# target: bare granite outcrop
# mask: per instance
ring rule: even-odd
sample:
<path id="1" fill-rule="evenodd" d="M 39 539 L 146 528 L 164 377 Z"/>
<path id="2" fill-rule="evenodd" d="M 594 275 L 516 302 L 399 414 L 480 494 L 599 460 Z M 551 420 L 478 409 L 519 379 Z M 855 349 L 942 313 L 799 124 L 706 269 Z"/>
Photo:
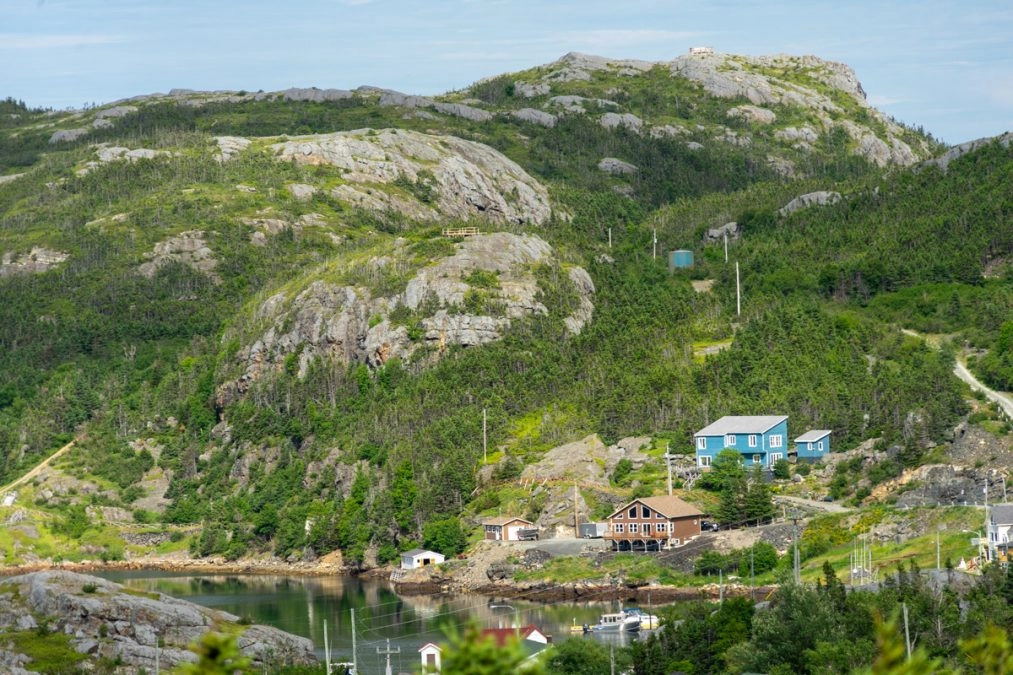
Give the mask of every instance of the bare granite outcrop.
<path id="1" fill-rule="evenodd" d="M 542 224 L 550 217 L 551 209 L 546 189 L 514 162 L 486 145 L 450 136 L 440 136 L 395 129 L 363 130 L 294 138 L 271 146 L 279 159 L 310 165 L 327 164 L 343 169 L 345 183 L 337 188 L 334 195 L 364 208 L 382 211 L 397 211 L 411 218 L 433 220 L 439 217 L 466 219 L 477 217 L 496 223 Z M 421 200 L 409 190 L 396 192 L 378 187 L 391 185 L 418 186 L 428 192 L 427 201 Z"/>
<path id="2" fill-rule="evenodd" d="M 65 571 L 51 570 L 26 574 L 5 579 L 0 597 L 0 628 L 13 631 L 41 630 L 40 622 L 44 616 L 48 622 L 46 630 L 57 631 L 70 636 L 70 647 L 90 658 L 117 661 L 126 667 L 154 672 L 157 666 L 168 668 L 197 661 L 197 655 L 187 647 L 212 630 L 221 630 L 224 624 L 239 625 L 240 618 L 229 613 L 204 607 L 159 593 L 137 593 L 109 580 Z M 250 625 L 238 635 L 238 646 L 243 655 L 249 657 L 258 670 L 285 664 L 310 665 L 318 663 L 310 640 L 264 625 Z M 0 663 L 13 664 L 31 673 L 32 662 L 8 641 L 0 650 Z"/>
<path id="3" fill-rule="evenodd" d="M 533 270 L 538 265 L 558 266 L 550 246 L 537 236 L 497 232 L 469 237 L 455 245 L 455 252 L 417 270 L 400 294 L 376 295 L 366 288 L 316 279 L 292 297 L 281 292 L 264 300 L 252 318 L 253 325 L 261 327 L 248 332 L 234 360 L 239 373 L 219 388 L 218 399 L 223 404 L 244 394 L 254 382 L 289 365 L 298 377 L 305 377 L 314 361 L 325 358 L 340 363 L 360 362 L 376 368 L 394 357 L 409 362 L 420 352 L 427 359 L 438 359 L 450 346 L 473 346 L 500 340 L 515 320 L 549 312 L 539 298 L 541 290 Z M 585 269 L 569 266 L 566 277 L 577 299 L 577 308 L 563 321 L 570 334 L 578 334 L 593 315 L 594 284 Z M 396 308 L 414 317 L 409 320 L 391 318 Z M 399 264 L 393 260 L 376 260 L 373 265 Z"/>

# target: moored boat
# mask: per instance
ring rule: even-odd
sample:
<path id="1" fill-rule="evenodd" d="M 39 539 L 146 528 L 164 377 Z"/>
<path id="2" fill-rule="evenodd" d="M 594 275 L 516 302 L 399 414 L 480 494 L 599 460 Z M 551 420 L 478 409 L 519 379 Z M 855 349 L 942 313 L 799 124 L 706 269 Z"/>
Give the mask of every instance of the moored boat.
<path id="1" fill-rule="evenodd" d="M 631 617 L 636 617 L 640 622 L 640 628 L 646 630 L 656 629 L 660 627 L 660 618 L 657 616 L 644 611 L 642 609 L 634 607 L 635 608 L 626 608 L 623 613 Z"/>
<path id="2" fill-rule="evenodd" d="M 636 632 L 640 630 L 641 626 L 641 621 L 639 616 L 632 616 L 624 612 L 614 613 L 602 614 L 598 623 L 590 627 L 590 631 L 599 632 Z"/>

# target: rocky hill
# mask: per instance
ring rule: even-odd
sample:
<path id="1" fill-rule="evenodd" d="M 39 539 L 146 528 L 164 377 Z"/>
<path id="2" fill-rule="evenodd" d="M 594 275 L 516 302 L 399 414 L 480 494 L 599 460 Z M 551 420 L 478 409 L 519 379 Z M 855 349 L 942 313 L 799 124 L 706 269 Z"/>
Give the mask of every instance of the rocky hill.
<path id="1" fill-rule="evenodd" d="M 39 111 L 8 100 L 0 108 L 0 477 L 7 484 L 76 438 L 45 470 L 6 493 L 0 544 L 8 563 L 134 559 L 152 553 L 235 559 L 257 552 L 305 562 L 339 549 L 352 567 L 390 561 L 406 546 L 462 543 L 478 521 L 505 508 L 523 510 L 553 531 L 564 525 L 562 482 L 585 478 L 598 485 L 580 497 L 588 514 L 662 482 L 657 456 L 665 448 L 689 456 L 691 432 L 723 414 L 788 414 L 794 429 L 832 428 L 836 447 L 849 450 L 875 438 L 894 451 L 849 468 L 840 478 L 870 491 L 845 498 L 892 500 L 901 488 L 872 496 L 875 487 L 939 458 L 936 450 L 963 416 L 997 439 L 1007 431 L 997 412 L 971 402 L 951 371 L 956 347 L 934 350 L 897 327 L 954 336 L 952 344 L 973 348 L 970 365 L 999 382 L 1007 370 L 1010 309 L 1009 145 L 1001 139 L 944 152 L 931 138 L 896 123 L 869 106 L 851 69 L 810 56 L 747 57 L 706 52 L 655 63 L 569 54 L 550 64 L 483 80 L 463 90 L 427 98 L 378 88 L 153 94 L 77 112 Z M 692 251 L 692 268 L 670 268 L 668 252 Z"/>

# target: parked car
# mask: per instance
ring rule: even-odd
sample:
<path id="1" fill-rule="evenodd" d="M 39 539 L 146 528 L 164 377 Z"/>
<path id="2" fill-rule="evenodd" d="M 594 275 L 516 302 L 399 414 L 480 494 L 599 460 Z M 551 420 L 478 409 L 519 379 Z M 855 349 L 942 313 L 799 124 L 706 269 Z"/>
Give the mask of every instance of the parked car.
<path id="1" fill-rule="evenodd" d="M 719 531 L 719 524 L 715 522 L 705 521 L 701 521 L 701 531 Z"/>

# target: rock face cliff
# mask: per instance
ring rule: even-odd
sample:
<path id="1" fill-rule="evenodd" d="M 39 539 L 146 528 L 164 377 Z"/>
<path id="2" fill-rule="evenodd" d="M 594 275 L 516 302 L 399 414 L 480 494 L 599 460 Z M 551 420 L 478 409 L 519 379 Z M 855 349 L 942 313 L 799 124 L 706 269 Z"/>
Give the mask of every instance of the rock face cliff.
<path id="1" fill-rule="evenodd" d="M 450 136 L 438 136 L 403 130 L 386 129 L 356 131 L 297 138 L 272 145 L 279 159 L 310 165 L 327 164 L 343 169 L 345 183 L 334 189 L 334 196 L 358 206 L 377 211 L 395 211 L 415 220 L 434 220 L 441 217 L 464 219 L 479 217 L 494 223 L 542 224 L 549 218 L 551 210 L 546 189 L 515 163 L 486 145 Z"/>
<path id="2" fill-rule="evenodd" d="M 26 631 L 39 632 L 43 630 L 62 633 L 70 637 L 70 648 L 89 659 L 103 658 L 120 662 L 132 672 L 155 672 L 156 663 L 166 669 L 198 659 L 187 647 L 210 631 L 234 627 L 239 634 L 238 645 L 243 654 L 252 659 L 257 669 L 266 669 L 283 664 L 315 664 L 317 660 L 310 640 L 262 625 L 240 626 L 240 617 L 155 593 L 139 593 L 104 579 L 63 571 L 44 571 L 8 578 L 0 586 L 0 631 L 7 634 Z M 7 673 L 33 673 L 31 656 L 17 652 L 13 641 L 0 641 L 0 669 Z"/>
<path id="3" fill-rule="evenodd" d="M 528 99 L 551 94 L 560 83 L 592 82 L 597 75 L 606 74 L 630 81 L 654 71 L 666 71 L 672 78 L 684 78 L 699 85 L 708 95 L 731 102 L 745 100 L 749 104 L 729 105 L 727 119 L 743 121 L 750 126 L 750 133 L 764 133 L 757 128 L 768 127 L 773 138 L 796 150 L 811 152 L 817 139 L 836 130 L 846 133 L 850 152 L 880 166 L 889 164 L 910 165 L 929 155 L 930 148 L 923 142 L 910 144 L 903 128 L 867 103 L 866 94 L 854 71 L 847 65 L 810 56 L 773 55 L 756 57 L 710 52 L 683 55 L 664 62 L 614 59 L 572 52 L 536 70 L 538 82 L 519 80 L 514 89 Z M 551 96 L 543 105 L 544 109 L 572 114 L 585 114 L 592 108 L 612 110 L 602 118 L 602 124 L 611 128 L 622 126 L 656 136 L 675 136 L 678 128 L 665 124 L 654 125 L 624 112 L 616 101 L 587 99 L 577 96 Z M 738 133 L 713 129 L 717 133 L 712 139 L 744 146 L 752 142 L 749 133 Z M 779 112 L 787 108 L 804 110 L 809 123 L 788 125 L 778 119 Z"/>
<path id="4" fill-rule="evenodd" d="M 323 280 L 312 281 L 296 294 L 277 293 L 260 303 L 251 323 L 262 328 L 248 331 L 231 367 L 240 369 L 239 377 L 229 379 L 218 391 L 221 405 L 246 392 L 251 384 L 266 375 L 294 366 L 299 378 L 306 375 L 312 362 L 326 358 L 341 363 L 361 362 L 376 367 L 395 357 L 407 362 L 417 358 L 438 359 L 451 345 L 473 346 L 499 340 L 515 320 L 550 311 L 540 299 L 542 290 L 535 273 L 536 266 L 559 267 L 550 246 L 537 236 L 497 232 L 469 237 L 455 245 L 455 252 L 415 271 L 401 293 L 386 295 L 373 292 L 361 285 L 343 285 Z M 571 266 L 561 278 L 576 303 L 563 323 L 571 334 L 578 334 L 593 314 L 594 283 L 584 269 Z M 372 266 L 381 268 L 401 264 L 397 245 L 390 255 L 370 260 Z"/>

